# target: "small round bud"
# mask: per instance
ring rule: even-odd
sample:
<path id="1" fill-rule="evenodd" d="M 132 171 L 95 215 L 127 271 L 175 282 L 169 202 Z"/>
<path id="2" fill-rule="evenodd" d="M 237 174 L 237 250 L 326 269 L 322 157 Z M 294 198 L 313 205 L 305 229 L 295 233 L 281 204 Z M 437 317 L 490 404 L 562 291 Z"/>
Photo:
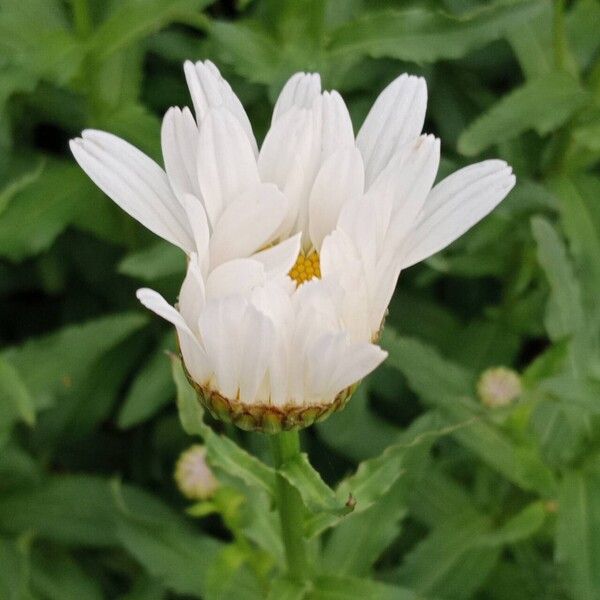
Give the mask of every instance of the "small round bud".
<path id="1" fill-rule="evenodd" d="M 201 445 L 193 445 L 181 454 L 177 462 L 175 469 L 175 479 L 179 489 L 185 497 L 191 500 L 205 500 L 213 496 L 219 484 L 212 471 L 206 462 L 206 448 Z"/>
<path id="2" fill-rule="evenodd" d="M 479 380 L 477 386 L 477 391 L 482 403 L 491 408 L 503 407 L 508 405 L 521 395 L 522 391 L 521 381 L 518 373 L 510 369 L 503 367 L 497 367 L 485 370 Z"/>

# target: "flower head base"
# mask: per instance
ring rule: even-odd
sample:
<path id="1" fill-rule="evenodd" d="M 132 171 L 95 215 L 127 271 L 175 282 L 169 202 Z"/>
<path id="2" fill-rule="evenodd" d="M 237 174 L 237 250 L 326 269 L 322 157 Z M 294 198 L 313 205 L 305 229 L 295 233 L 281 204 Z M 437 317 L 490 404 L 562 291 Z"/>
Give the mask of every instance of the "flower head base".
<path id="1" fill-rule="evenodd" d="M 505 367 L 494 367 L 486 370 L 481 376 L 477 385 L 477 391 L 482 403 L 491 408 L 495 408 L 507 406 L 519 397 L 522 392 L 522 387 L 519 375 L 514 371 Z"/>
<path id="2" fill-rule="evenodd" d="M 214 415 L 248 429 L 271 431 L 304 427 L 342 407 L 358 382 L 376 368 L 387 356 L 376 342 L 400 272 L 446 247 L 487 214 L 504 198 L 516 182 L 509 166 L 495 159 L 463 168 L 434 186 L 440 158 L 440 140 L 422 133 L 428 92 L 424 79 L 402 74 L 381 93 L 356 136 L 345 104 L 338 92 L 323 92 L 318 74 L 297 73 L 286 83 L 276 103 L 270 128 L 260 149 L 241 103 L 212 62 L 185 63 L 184 69 L 195 110 L 171 108 L 164 117 L 161 137 L 165 170 L 130 144 L 105 132 L 87 131 L 70 145 L 77 161 L 101 189 L 144 226 L 181 248 L 188 256 L 188 268 L 176 308 L 151 289 L 137 290 L 141 303 L 175 325 L 185 368 L 202 402 Z"/>
<path id="3" fill-rule="evenodd" d="M 219 482 L 206 462 L 206 448 L 201 445 L 193 445 L 181 454 L 176 464 L 175 473 L 175 479 L 179 489 L 185 497 L 191 500 L 205 500 L 213 496 L 219 486 Z"/>

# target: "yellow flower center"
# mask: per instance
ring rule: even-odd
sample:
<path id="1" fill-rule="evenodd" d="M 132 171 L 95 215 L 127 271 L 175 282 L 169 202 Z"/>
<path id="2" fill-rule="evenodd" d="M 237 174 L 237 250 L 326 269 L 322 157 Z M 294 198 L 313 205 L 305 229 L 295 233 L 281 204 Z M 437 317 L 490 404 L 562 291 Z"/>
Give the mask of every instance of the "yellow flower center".
<path id="1" fill-rule="evenodd" d="M 299 286 L 315 277 L 319 278 L 321 277 L 319 253 L 315 251 L 312 251 L 308 254 L 300 253 L 296 262 L 288 274 L 296 283 Z"/>

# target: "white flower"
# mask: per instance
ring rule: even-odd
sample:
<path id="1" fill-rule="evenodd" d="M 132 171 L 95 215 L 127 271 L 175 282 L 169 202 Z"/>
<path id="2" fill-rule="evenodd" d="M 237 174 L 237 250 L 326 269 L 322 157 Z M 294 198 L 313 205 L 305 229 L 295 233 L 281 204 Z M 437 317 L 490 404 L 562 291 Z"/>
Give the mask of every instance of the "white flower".
<path id="1" fill-rule="evenodd" d="M 190 259 L 177 310 L 151 289 L 138 290 L 141 302 L 176 326 L 187 371 L 213 412 L 239 415 L 232 420 L 245 427 L 265 427 L 265 418 L 290 428 L 321 417 L 345 402 L 350 387 L 375 368 L 387 356 L 375 343 L 400 271 L 444 248 L 487 214 L 505 197 L 516 181 L 505 162 L 492 159 L 460 170 L 433 187 L 439 165 L 440 141 L 421 132 L 425 116 L 427 91 L 424 79 L 402 74 L 380 94 L 355 139 L 347 108 L 338 92 L 322 92 L 319 75 L 298 73 L 286 83 L 275 106 L 272 124 L 259 151 L 243 106 L 210 61 L 184 64 L 197 118 L 187 109 L 170 108 L 161 127 L 165 171 L 141 152 L 108 132 L 87 131 L 70 145 L 77 160 L 96 184 L 127 212 L 158 235 L 182 248 Z"/>

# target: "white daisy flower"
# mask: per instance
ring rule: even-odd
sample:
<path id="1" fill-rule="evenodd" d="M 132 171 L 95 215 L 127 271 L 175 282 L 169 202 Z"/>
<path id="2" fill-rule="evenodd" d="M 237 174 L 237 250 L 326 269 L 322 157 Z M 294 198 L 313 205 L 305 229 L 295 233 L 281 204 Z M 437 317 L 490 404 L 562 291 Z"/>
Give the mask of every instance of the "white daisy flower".
<path id="1" fill-rule="evenodd" d="M 287 429 L 307 425 L 345 404 L 354 385 L 384 360 L 386 354 L 375 344 L 400 271 L 445 248 L 486 215 L 506 196 L 516 181 L 509 166 L 501 160 L 490 160 L 463 168 L 434 186 L 441 147 L 435 136 L 421 135 L 428 93 L 424 79 L 402 74 L 381 93 L 355 138 L 348 111 L 338 92 L 322 92 L 319 75 L 298 73 L 286 83 L 275 105 L 271 127 L 259 151 L 244 107 L 214 65 L 207 61 L 183 66 L 196 113 L 171 107 L 163 120 L 162 143 L 165 170 L 130 144 L 108 133 L 88 130 L 70 144 L 74 156 L 93 181 L 128 213 L 158 235 L 181 248 L 190 259 L 177 310 L 151 289 L 138 290 L 142 303 L 177 327 L 183 359 L 189 376 L 207 407 L 215 414 L 248 429 Z"/>

